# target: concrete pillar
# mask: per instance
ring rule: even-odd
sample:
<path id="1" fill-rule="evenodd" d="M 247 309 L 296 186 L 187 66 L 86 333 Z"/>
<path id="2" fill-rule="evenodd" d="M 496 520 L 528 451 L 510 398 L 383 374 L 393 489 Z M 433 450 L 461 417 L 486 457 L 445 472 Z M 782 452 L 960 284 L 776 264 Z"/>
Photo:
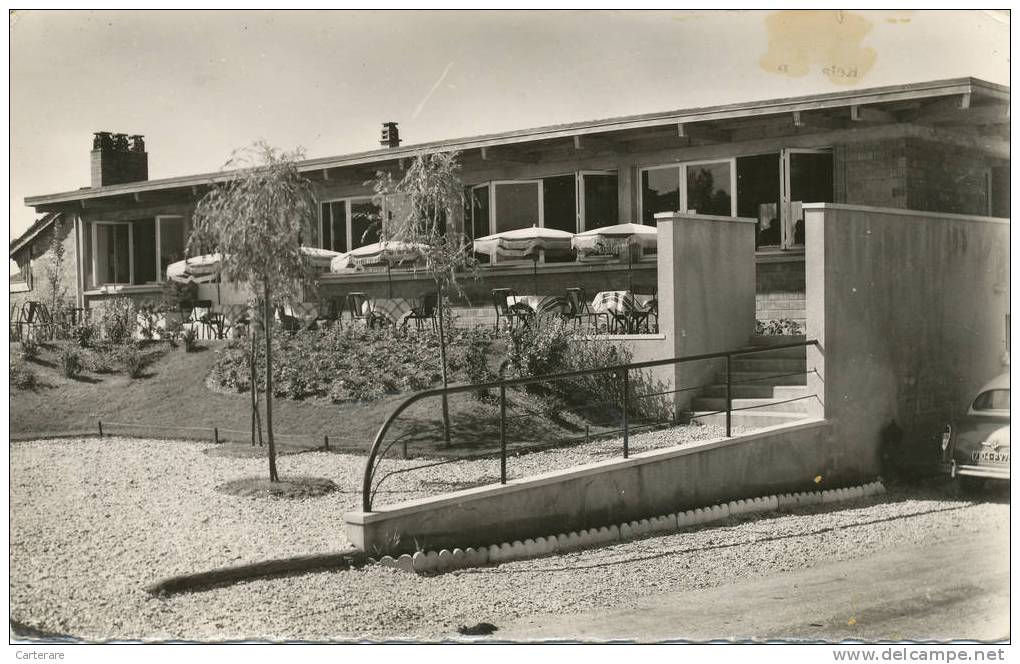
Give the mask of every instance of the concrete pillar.
<path id="1" fill-rule="evenodd" d="M 804 209 L 805 237 L 805 283 L 806 339 L 818 341 L 818 346 L 807 346 L 806 351 L 807 384 L 809 392 L 816 395 L 818 399 L 808 400 L 809 414 L 818 417 L 823 416 L 826 399 L 825 365 L 826 331 L 825 302 L 826 275 L 825 264 L 825 215 L 821 204 L 805 204 Z"/>
<path id="2" fill-rule="evenodd" d="M 658 226 L 658 273 L 660 328 L 675 357 L 712 353 L 736 349 L 747 345 L 749 336 L 754 333 L 756 288 L 754 245 L 755 219 L 674 213 L 656 214 Z M 676 365 L 675 378 L 677 387 L 691 387 L 713 383 L 715 374 L 724 370 L 724 359 Z M 685 410 L 694 394 L 689 391 L 676 393 L 676 407 Z"/>

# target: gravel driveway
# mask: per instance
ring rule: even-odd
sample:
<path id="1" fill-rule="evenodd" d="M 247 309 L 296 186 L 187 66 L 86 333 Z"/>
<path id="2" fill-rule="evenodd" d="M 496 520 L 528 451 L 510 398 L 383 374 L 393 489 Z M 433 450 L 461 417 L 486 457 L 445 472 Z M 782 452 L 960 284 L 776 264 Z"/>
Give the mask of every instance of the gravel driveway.
<path id="1" fill-rule="evenodd" d="M 222 495 L 213 488 L 225 480 L 266 473 L 263 459 L 230 459 L 203 454 L 208 444 L 110 438 L 17 443 L 11 445 L 11 619 L 38 629 L 93 640 L 122 639 L 339 639 L 413 637 L 433 640 L 455 635 L 456 626 L 484 621 L 498 625 L 533 612 L 570 612 L 633 602 L 658 589 L 701 588 L 917 542 L 937 542 L 945 528 L 983 531 L 1008 528 L 1008 504 L 962 502 L 937 492 L 920 495 L 888 494 L 876 500 L 732 520 L 717 526 L 585 551 L 423 578 L 381 567 L 262 580 L 167 598 L 150 598 L 141 587 L 161 577 L 276 557 L 338 550 L 346 546 L 341 513 L 358 505 L 363 458 L 320 453 L 280 457 L 280 475 L 314 475 L 334 480 L 342 492 L 303 501 L 257 500 Z M 591 461 L 601 442 L 591 448 L 533 454 L 513 460 L 510 468 L 544 470 Z M 436 478 L 419 471 L 390 478 L 386 503 L 436 492 Z M 491 470 L 492 460 L 461 462 L 441 467 L 444 482 L 474 479 Z"/>

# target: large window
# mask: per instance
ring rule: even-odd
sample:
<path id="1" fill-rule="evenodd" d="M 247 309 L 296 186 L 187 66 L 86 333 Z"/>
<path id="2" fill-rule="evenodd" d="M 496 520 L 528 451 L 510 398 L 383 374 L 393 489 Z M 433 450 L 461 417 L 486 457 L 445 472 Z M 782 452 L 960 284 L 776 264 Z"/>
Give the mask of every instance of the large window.
<path id="1" fill-rule="evenodd" d="M 320 204 L 320 235 L 322 248 L 340 252 L 344 252 L 379 241 L 379 233 L 382 215 L 378 205 L 371 198 L 365 197 L 331 200 Z"/>
<path id="2" fill-rule="evenodd" d="M 705 215 L 736 216 L 734 191 L 736 187 L 733 159 L 722 161 L 682 164 L 675 166 L 652 167 L 641 170 L 641 223 L 655 224 L 655 213 L 682 211 L 694 212 Z"/>
<path id="3" fill-rule="evenodd" d="M 94 222 L 92 226 L 93 268 L 94 286 L 100 286 L 110 284 L 132 284 L 131 251 L 132 231 L 131 224 L 126 222 Z"/>
<path id="4" fill-rule="evenodd" d="M 784 217 L 787 221 L 783 226 L 782 246 L 786 248 L 804 244 L 804 227 L 802 203 L 833 202 L 833 162 L 832 153 L 827 150 L 812 150 L 790 149 L 783 151 L 784 181 Z"/>
<path id="5" fill-rule="evenodd" d="M 162 215 L 155 218 L 120 222 L 104 221 L 91 222 L 89 235 L 86 242 L 88 252 L 91 256 L 89 267 L 91 287 L 97 288 L 106 285 L 137 285 L 162 282 L 165 278 L 166 270 L 170 263 L 184 259 L 184 218 L 174 215 Z"/>
<path id="6" fill-rule="evenodd" d="M 769 154 L 740 157 L 736 159 L 738 216 L 757 220 L 756 247 L 780 246 L 782 237 L 780 217 L 781 203 L 781 160 L 779 152 Z"/>
<path id="7" fill-rule="evenodd" d="M 498 181 L 476 185 L 468 190 L 470 220 L 472 237 L 476 238 L 495 233 L 534 226 L 553 228 L 573 233 L 589 229 L 618 224 L 618 173 L 611 171 L 583 171 L 532 180 Z"/>
<path id="8" fill-rule="evenodd" d="M 543 226 L 544 215 L 542 200 L 543 191 L 541 181 L 506 181 L 493 183 L 493 216 L 495 224 L 494 232 L 500 232 L 538 226 Z"/>

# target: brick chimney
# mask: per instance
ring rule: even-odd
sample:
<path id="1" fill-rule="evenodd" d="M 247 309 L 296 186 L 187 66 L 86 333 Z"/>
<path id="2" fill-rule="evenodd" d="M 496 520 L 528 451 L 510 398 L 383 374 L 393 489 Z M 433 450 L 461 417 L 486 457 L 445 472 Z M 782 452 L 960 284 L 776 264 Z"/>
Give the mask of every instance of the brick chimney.
<path id="1" fill-rule="evenodd" d="M 398 123 L 394 122 L 385 122 L 382 126 L 382 132 L 380 144 L 384 147 L 394 148 L 399 146 L 401 142 L 399 136 Z"/>
<path id="2" fill-rule="evenodd" d="M 146 181 L 148 177 L 148 164 L 143 135 L 116 134 L 103 131 L 94 134 L 93 148 L 91 152 L 91 180 L 93 188 L 117 184 Z"/>

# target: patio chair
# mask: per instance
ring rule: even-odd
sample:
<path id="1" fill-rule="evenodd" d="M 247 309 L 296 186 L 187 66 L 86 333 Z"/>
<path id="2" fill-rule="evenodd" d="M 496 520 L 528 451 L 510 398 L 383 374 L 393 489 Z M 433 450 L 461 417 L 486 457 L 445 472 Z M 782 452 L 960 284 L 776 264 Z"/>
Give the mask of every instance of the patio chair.
<path id="1" fill-rule="evenodd" d="M 580 326 L 582 320 L 592 325 L 595 331 L 599 331 L 599 321 L 604 321 L 606 331 L 609 331 L 610 325 L 610 317 L 608 313 L 604 312 L 596 312 L 591 307 L 584 288 L 575 287 L 577 288 L 566 288 L 566 294 L 567 300 L 570 306 L 569 319 L 574 321 L 575 325 Z"/>
<path id="2" fill-rule="evenodd" d="M 508 299 L 512 297 L 517 298 L 517 293 L 513 289 L 505 288 L 498 288 L 491 291 L 493 304 L 496 314 L 495 329 L 500 329 L 500 321 L 505 320 L 504 326 L 512 330 L 518 321 L 525 325 L 530 324 L 534 317 L 534 312 L 526 305 L 519 303 L 508 305 Z"/>
<path id="3" fill-rule="evenodd" d="M 282 305 L 276 307 L 276 317 L 284 331 L 295 332 L 302 328 L 302 323 L 301 319 L 294 315 L 293 309 Z"/>
<path id="4" fill-rule="evenodd" d="M 392 320 L 385 314 L 376 310 L 373 302 L 364 292 L 353 292 L 347 294 L 345 307 L 350 313 L 353 321 L 359 321 L 363 322 L 370 328 L 381 327 L 392 323 Z"/>
<path id="5" fill-rule="evenodd" d="M 320 303 L 319 313 L 315 320 L 320 325 L 325 324 L 342 326 L 341 322 L 346 296 L 335 296 L 331 297 L 324 303 Z"/>
<path id="6" fill-rule="evenodd" d="M 438 304 L 438 293 L 434 292 L 423 294 L 418 304 L 404 317 L 403 323 L 406 328 L 413 319 L 417 330 L 423 329 L 425 320 L 430 321 L 433 331 L 438 330 L 437 314 Z"/>

